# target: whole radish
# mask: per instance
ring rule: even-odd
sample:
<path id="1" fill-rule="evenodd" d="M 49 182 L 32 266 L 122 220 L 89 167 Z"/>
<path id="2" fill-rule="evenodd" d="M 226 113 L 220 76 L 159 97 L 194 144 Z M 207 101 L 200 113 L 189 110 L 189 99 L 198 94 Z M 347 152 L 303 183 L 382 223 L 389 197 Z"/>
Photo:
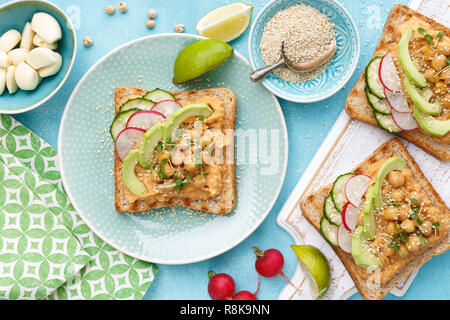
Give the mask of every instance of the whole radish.
<path id="1" fill-rule="evenodd" d="M 256 290 L 255 293 L 252 293 L 248 291 L 241 291 L 237 293 L 233 296 L 232 300 L 258 300 L 256 297 L 260 287 L 260 277 L 258 274 L 258 285 Z"/>
<path id="2" fill-rule="evenodd" d="M 210 296 L 213 300 L 226 300 L 231 299 L 234 293 L 235 289 L 235 283 L 231 276 L 224 273 L 215 274 L 213 271 L 208 272 L 209 279 L 208 288 L 208 292 Z"/>
<path id="3" fill-rule="evenodd" d="M 253 247 L 254 251 L 256 255 L 255 269 L 261 276 L 265 277 L 270 278 L 280 275 L 290 284 L 297 289 L 293 283 L 286 277 L 282 270 L 284 263 L 284 258 L 280 251 L 276 249 L 269 249 L 264 251 L 256 247 Z"/>
<path id="4" fill-rule="evenodd" d="M 233 296 L 232 300 L 257 300 L 256 295 L 248 291 L 240 291 Z"/>

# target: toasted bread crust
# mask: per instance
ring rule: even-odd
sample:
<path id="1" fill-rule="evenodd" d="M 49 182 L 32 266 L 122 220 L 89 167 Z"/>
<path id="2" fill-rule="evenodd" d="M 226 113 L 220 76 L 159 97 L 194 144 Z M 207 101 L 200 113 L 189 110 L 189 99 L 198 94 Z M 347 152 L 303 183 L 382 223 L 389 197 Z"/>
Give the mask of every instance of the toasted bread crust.
<path id="1" fill-rule="evenodd" d="M 450 228 L 447 236 L 434 246 L 429 248 L 418 255 L 411 257 L 410 261 L 389 280 L 386 284 L 382 285 L 377 289 L 369 286 L 366 281 L 366 270 L 356 265 L 352 256 L 337 247 L 332 247 L 336 254 L 343 263 L 354 282 L 356 287 L 364 299 L 376 300 L 381 299 L 388 293 L 402 280 L 410 275 L 411 273 L 433 257 L 442 253 L 450 248 Z M 352 171 L 356 173 L 364 172 L 370 165 L 380 159 L 386 159 L 395 155 L 404 159 L 411 170 L 415 179 L 425 191 L 432 202 L 447 215 L 447 219 L 450 219 L 450 210 L 423 174 L 418 165 L 398 138 L 394 138 L 382 145 L 368 158 Z M 322 211 L 324 199 L 328 195 L 332 185 L 329 185 L 307 196 L 304 200 L 300 202 L 300 208 L 304 217 L 320 232 L 320 220 L 323 214 Z"/>
<path id="2" fill-rule="evenodd" d="M 386 21 L 381 37 L 375 49 L 372 57 L 383 55 L 388 52 L 390 46 L 398 40 L 395 37 L 395 28 L 406 20 L 414 16 L 430 24 L 435 29 L 449 30 L 449 29 L 435 21 L 403 5 L 395 5 L 391 10 Z M 345 102 L 345 109 L 349 116 L 356 119 L 367 123 L 376 127 L 378 126 L 374 118 L 372 110 L 368 102 L 364 91 L 365 85 L 364 72 L 363 72 L 348 95 Z M 437 142 L 429 135 L 421 130 L 405 131 L 398 134 L 398 135 L 421 148 L 441 161 L 450 161 L 450 145 Z"/>
<path id="3" fill-rule="evenodd" d="M 142 212 L 158 208 L 173 206 L 181 206 L 197 210 L 218 214 L 226 214 L 232 211 L 236 202 L 236 187 L 235 176 L 234 153 L 234 146 L 231 146 L 229 155 L 234 158 L 232 164 L 224 164 L 223 179 L 224 183 L 221 194 L 209 200 L 193 200 L 176 197 L 166 202 L 158 202 L 150 203 L 146 201 L 137 201 L 133 203 L 128 202 L 125 197 L 123 191 L 124 186 L 121 177 L 121 162 L 116 154 L 114 164 L 115 188 L 115 203 L 116 211 L 121 212 Z M 235 96 L 231 90 L 224 88 L 210 88 L 212 89 L 195 90 L 180 92 L 171 92 L 177 100 L 195 100 L 203 96 L 213 95 L 223 101 L 225 109 L 225 114 L 224 129 L 234 129 L 235 125 L 236 109 L 236 100 Z M 130 98 L 140 97 L 149 91 L 147 90 L 130 87 L 120 87 L 115 89 L 115 112 L 118 113 L 120 106 Z"/>

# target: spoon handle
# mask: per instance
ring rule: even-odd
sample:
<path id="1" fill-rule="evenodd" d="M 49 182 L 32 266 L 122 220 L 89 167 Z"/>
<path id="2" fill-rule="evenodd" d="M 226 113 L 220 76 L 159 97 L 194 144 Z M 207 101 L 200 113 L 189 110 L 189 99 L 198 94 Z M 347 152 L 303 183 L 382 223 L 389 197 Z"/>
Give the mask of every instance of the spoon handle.
<path id="1" fill-rule="evenodd" d="M 259 81 L 263 78 L 270 72 L 276 68 L 284 64 L 285 62 L 282 58 L 281 60 L 274 64 L 269 66 L 264 67 L 254 71 L 250 74 L 250 80 L 254 82 L 258 82 Z"/>

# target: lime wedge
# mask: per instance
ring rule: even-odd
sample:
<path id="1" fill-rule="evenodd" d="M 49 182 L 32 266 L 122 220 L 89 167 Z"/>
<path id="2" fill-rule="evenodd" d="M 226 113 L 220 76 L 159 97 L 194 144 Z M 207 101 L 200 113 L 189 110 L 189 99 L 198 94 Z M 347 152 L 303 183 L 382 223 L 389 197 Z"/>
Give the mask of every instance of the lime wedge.
<path id="1" fill-rule="evenodd" d="M 309 278 L 313 294 L 317 298 L 321 298 L 327 291 L 330 285 L 331 277 L 330 273 L 330 269 L 328 261 L 321 251 L 315 247 L 310 245 L 291 245 L 291 247 L 296 254 L 299 259 L 299 263 L 306 276 Z"/>
<path id="2" fill-rule="evenodd" d="M 173 83 L 181 83 L 195 78 L 216 67 L 230 57 L 233 52 L 233 48 L 223 41 L 215 39 L 207 39 L 205 40 L 201 40 L 193 43 L 184 48 L 178 55 L 175 61 Z"/>
<path id="3" fill-rule="evenodd" d="M 196 26 L 196 29 L 199 35 L 228 42 L 235 39 L 244 33 L 247 29 L 251 22 L 253 6 L 240 2 L 236 2 L 215 9 L 204 16 L 199 20 Z"/>

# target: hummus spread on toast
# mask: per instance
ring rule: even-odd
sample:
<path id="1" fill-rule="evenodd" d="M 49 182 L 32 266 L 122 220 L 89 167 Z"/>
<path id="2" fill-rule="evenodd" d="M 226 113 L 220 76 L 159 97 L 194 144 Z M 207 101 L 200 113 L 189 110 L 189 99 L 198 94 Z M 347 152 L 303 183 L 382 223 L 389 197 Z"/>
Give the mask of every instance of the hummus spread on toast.
<path id="1" fill-rule="evenodd" d="M 382 261 L 380 268 L 380 284 L 386 283 L 404 267 L 405 267 L 410 259 L 438 243 L 447 236 L 448 228 L 448 222 L 444 212 L 431 202 L 426 192 L 416 180 L 410 168 L 406 165 L 403 170 L 395 170 L 390 172 L 382 183 L 381 193 L 382 203 L 379 209 L 374 210 L 376 229 L 375 237 L 368 241 L 369 250 Z M 381 166 L 388 159 L 380 159 L 369 166 L 365 171 L 359 173 L 368 175 L 374 180 Z M 365 278 L 371 277 L 372 273 L 363 272 Z M 358 224 L 363 225 L 363 211 Z"/>
<path id="2" fill-rule="evenodd" d="M 223 128 L 225 113 L 223 102 L 215 96 L 204 96 L 193 101 L 181 100 L 177 102 L 184 106 L 191 104 L 205 103 L 214 111 L 208 118 L 191 117 L 185 120 L 180 127 L 180 135 L 168 143 L 163 143 L 154 150 L 155 165 L 149 169 L 145 169 L 138 164 L 135 168 L 136 175 L 145 186 L 145 191 L 138 195 L 132 193 L 128 188 L 124 187 L 124 193 L 127 200 L 132 203 L 141 200 L 151 203 L 158 202 L 166 202 L 175 197 L 179 197 L 194 200 L 207 200 L 213 198 L 221 193 L 225 156 L 223 151 L 227 144 L 227 136 Z"/>

